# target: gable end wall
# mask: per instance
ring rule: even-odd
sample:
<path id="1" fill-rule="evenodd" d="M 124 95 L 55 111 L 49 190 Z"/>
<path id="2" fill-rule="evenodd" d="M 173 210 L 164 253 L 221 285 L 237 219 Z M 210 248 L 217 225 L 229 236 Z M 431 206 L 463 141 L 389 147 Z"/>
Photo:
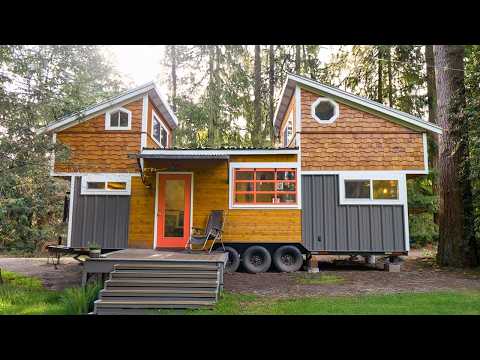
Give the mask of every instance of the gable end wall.
<path id="1" fill-rule="evenodd" d="M 319 170 L 424 170 L 424 157 L 423 134 L 370 113 L 339 102 L 339 117 L 332 124 L 320 124 L 311 116 L 311 106 L 313 102 L 323 96 L 302 88 L 301 93 L 301 154 L 302 170 L 310 171 Z"/>

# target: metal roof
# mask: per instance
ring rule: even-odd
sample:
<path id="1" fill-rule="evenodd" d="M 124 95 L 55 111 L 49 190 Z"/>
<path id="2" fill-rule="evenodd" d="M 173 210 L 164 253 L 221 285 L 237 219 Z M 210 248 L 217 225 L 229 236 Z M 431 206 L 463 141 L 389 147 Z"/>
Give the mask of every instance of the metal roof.
<path id="1" fill-rule="evenodd" d="M 440 134 L 442 133 L 442 128 L 437 125 L 412 115 L 392 108 L 366 98 L 355 95 L 331 86 L 325 85 L 305 77 L 294 74 L 288 74 L 274 117 L 274 126 L 278 128 L 284 116 L 291 98 L 295 91 L 297 84 L 300 84 L 331 96 L 336 99 L 343 100 L 348 103 L 361 106 L 382 114 L 392 119 L 395 119 L 405 124 L 412 125 L 415 127 L 425 129 Z"/>
<path id="2" fill-rule="evenodd" d="M 37 130 L 38 135 L 47 132 L 47 133 L 55 130 L 59 131 L 83 121 L 84 121 L 107 109 L 136 97 L 148 94 L 153 102 L 157 107 L 171 128 L 174 129 L 178 126 L 178 120 L 168 104 L 169 103 L 165 100 L 153 81 L 130 90 L 128 90 L 108 99 L 90 106 L 80 111 L 63 117 Z"/>

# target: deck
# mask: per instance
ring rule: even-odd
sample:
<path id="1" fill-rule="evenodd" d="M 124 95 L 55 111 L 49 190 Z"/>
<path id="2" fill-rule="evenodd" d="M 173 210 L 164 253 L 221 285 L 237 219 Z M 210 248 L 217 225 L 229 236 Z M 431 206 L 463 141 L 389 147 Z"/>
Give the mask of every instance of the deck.
<path id="1" fill-rule="evenodd" d="M 183 264 L 187 263 L 191 265 L 211 263 L 215 264 L 222 269 L 222 273 L 228 258 L 228 254 L 223 252 L 202 253 L 198 251 L 180 250 L 165 250 L 143 249 L 124 249 L 105 254 L 98 258 L 87 258 L 84 263 L 82 279 L 82 285 L 86 285 L 88 274 L 106 274 L 113 271 L 115 265 L 126 264 L 141 264 L 147 266 L 154 265 L 159 263 L 166 264 Z"/>

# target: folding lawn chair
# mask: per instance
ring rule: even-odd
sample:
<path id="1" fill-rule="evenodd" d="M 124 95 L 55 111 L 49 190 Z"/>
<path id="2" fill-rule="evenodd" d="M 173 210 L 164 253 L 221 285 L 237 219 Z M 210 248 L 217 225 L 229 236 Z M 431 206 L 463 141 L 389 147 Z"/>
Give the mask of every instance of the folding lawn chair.
<path id="1" fill-rule="evenodd" d="M 225 250 L 222 237 L 225 214 L 223 210 L 213 210 L 210 214 L 203 235 L 191 235 L 191 236 L 185 247 L 193 251 L 192 245 L 202 245 L 201 250 L 205 250 L 208 241 L 213 241 L 208 252 L 211 252 L 215 243 L 220 241 L 224 250 Z M 195 230 L 200 231 L 204 229 L 198 228 L 192 228 Z"/>

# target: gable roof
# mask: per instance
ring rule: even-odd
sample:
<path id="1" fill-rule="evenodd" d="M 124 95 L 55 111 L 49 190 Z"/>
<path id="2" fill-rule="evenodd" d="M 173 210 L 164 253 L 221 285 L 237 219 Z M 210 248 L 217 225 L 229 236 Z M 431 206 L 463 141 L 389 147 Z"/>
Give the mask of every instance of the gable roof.
<path id="1" fill-rule="evenodd" d="M 163 97 L 153 81 L 127 91 L 86 108 L 81 111 L 63 117 L 37 130 L 37 134 L 48 133 L 54 131 L 59 131 L 74 125 L 91 117 L 106 110 L 131 99 L 148 94 L 153 102 L 157 107 L 162 115 L 165 119 L 170 127 L 174 130 L 178 125 L 178 120 L 168 104 Z"/>
<path id="2" fill-rule="evenodd" d="M 442 128 L 437 125 L 407 113 L 400 111 L 363 97 L 358 96 L 336 88 L 322 84 L 318 82 L 305 77 L 293 74 L 288 74 L 285 84 L 282 91 L 280 100 L 273 119 L 275 127 L 279 127 L 287 109 L 291 98 L 294 93 L 297 84 L 305 86 L 313 89 L 337 99 L 368 109 L 392 119 L 398 120 L 399 122 L 419 128 L 431 131 L 440 134 L 442 133 Z"/>

